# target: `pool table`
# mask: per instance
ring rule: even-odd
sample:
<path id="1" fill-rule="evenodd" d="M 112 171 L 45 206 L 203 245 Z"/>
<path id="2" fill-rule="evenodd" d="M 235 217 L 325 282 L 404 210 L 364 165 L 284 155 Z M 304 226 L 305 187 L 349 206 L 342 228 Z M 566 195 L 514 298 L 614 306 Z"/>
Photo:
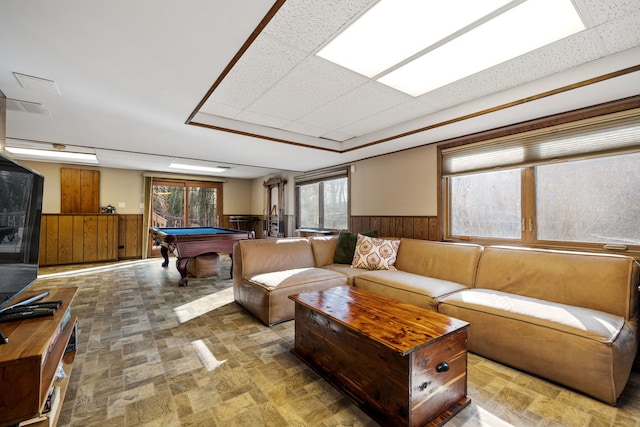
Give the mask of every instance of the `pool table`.
<path id="1" fill-rule="evenodd" d="M 161 244 L 161 252 L 164 259 L 163 267 L 169 266 L 168 256 L 169 250 L 173 251 L 177 257 L 176 266 L 181 276 L 178 286 L 187 286 L 187 264 L 191 258 L 208 253 L 225 253 L 231 256 L 234 244 L 240 240 L 255 238 L 254 232 L 249 231 L 216 227 L 199 227 L 165 228 L 153 227 L 149 230 L 155 240 Z M 233 274 L 233 264 L 230 272 Z"/>

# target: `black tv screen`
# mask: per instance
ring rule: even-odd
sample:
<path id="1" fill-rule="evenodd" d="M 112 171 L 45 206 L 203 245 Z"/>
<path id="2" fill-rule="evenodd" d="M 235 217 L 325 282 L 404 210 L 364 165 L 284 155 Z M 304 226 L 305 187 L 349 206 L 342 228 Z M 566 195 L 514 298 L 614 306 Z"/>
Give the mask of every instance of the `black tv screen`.
<path id="1" fill-rule="evenodd" d="M 40 232 L 44 178 L 37 173 L 0 153 L 0 309 L 16 302 L 19 295 L 36 281 L 38 272 Z"/>

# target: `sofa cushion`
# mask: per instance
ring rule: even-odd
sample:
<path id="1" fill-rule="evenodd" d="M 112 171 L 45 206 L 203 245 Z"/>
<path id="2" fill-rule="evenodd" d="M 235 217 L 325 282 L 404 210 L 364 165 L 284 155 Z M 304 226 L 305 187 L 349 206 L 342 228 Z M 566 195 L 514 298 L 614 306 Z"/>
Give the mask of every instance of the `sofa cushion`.
<path id="1" fill-rule="evenodd" d="M 578 306 L 615 314 L 628 320 L 635 318 L 638 314 L 637 298 L 638 272 L 637 263 L 630 257 L 608 254 L 585 253 L 553 250 L 544 250 L 497 246 L 485 248 L 479 263 L 475 288 L 489 289 L 536 298 L 559 303 Z"/>
<path id="2" fill-rule="evenodd" d="M 625 319 L 619 316 L 586 308 L 557 303 L 488 289 L 468 289 L 447 296 L 440 301 L 439 311 L 454 316 L 460 316 L 462 311 L 468 310 L 484 312 L 490 315 L 510 318 L 576 335 L 605 343 L 614 342 L 624 325 Z"/>
<path id="3" fill-rule="evenodd" d="M 293 319 L 295 314 L 295 303 L 287 297 L 294 294 L 322 290 L 338 286 L 343 286 L 347 284 L 347 277 L 337 272 L 321 268 L 311 267 L 307 268 L 299 268 L 260 274 L 234 282 L 234 300 L 241 305 L 268 326 L 281 322 Z"/>
<path id="4" fill-rule="evenodd" d="M 354 286 L 396 299 L 411 304 L 437 311 L 438 299 L 450 294 L 467 288 L 462 285 L 457 283 L 419 275 L 402 271 L 382 270 L 368 271 L 355 276 L 353 282 Z"/>
<path id="5" fill-rule="evenodd" d="M 355 277 L 361 274 L 369 272 L 371 270 L 356 268 L 352 268 L 351 265 L 332 263 L 334 264 L 329 264 L 322 266 L 322 268 L 331 270 L 339 273 L 347 277 L 348 281 L 348 285 L 353 286 Z"/>
<path id="6" fill-rule="evenodd" d="M 338 240 L 338 235 L 330 235 L 328 236 L 312 236 L 308 237 L 309 241 L 310 241 L 314 257 L 316 267 L 322 267 L 328 264 L 334 264 L 334 256 Z"/>
<path id="7" fill-rule="evenodd" d="M 237 243 L 240 247 L 243 278 L 252 277 L 259 274 L 296 268 L 306 268 L 315 266 L 314 257 L 310 242 L 307 238 L 284 238 L 282 239 L 258 239 L 242 240 Z"/>
<path id="8" fill-rule="evenodd" d="M 282 289 L 315 282 L 319 282 L 327 280 L 333 280 L 343 275 L 327 269 L 311 267 L 309 268 L 299 268 L 260 274 L 246 279 L 249 283 L 270 289 Z"/>
<path id="9" fill-rule="evenodd" d="M 469 289 L 448 296 L 440 302 L 439 311 L 447 315 L 469 322 L 468 337 L 468 351 L 567 386 L 607 403 L 614 405 L 627 383 L 638 345 L 636 321 L 625 321 L 622 317 L 594 310 L 544 301 L 508 293 L 478 289 Z"/>
<path id="10" fill-rule="evenodd" d="M 407 238 L 402 238 L 396 262 L 396 269 L 416 274 L 458 283 L 467 287 L 472 287 L 477 273 L 478 263 L 483 251 L 483 247 L 478 245 L 458 243 L 440 242 Z"/>
<path id="11" fill-rule="evenodd" d="M 333 262 L 339 264 L 351 264 L 353 259 L 357 241 L 357 234 L 350 233 L 345 231 L 340 231 L 338 237 L 337 245 L 336 245 Z M 366 236 L 373 237 L 378 237 L 378 230 L 372 230 L 367 232 L 361 233 Z"/>
<path id="12" fill-rule="evenodd" d="M 389 240 L 369 237 L 358 233 L 356 247 L 351 265 L 353 268 L 361 268 L 373 270 L 396 270 L 395 264 L 400 240 Z"/>

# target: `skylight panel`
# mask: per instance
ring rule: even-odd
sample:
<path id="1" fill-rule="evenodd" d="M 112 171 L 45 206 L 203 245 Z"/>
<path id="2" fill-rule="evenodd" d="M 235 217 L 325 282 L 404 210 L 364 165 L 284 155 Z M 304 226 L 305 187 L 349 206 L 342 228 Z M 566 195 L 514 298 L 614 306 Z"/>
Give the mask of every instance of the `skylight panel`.
<path id="1" fill-rule="evenodd" d="M 519 5 L 401 67 L 378 79 L 378 81 L 415 97 L 544 46 L 585 29 L 584 24 L 574 8 L 570 0 L 529 0 Z"/>
<path id="2" fill-rule="evenodd" d="M 510 0 L 450 0 L 437 2 L 421 0 L 381 0 L 316 54 L 319 56 L 368 77 L 373 77 L 412 56 L 491 13 L 510 2 Z"/>

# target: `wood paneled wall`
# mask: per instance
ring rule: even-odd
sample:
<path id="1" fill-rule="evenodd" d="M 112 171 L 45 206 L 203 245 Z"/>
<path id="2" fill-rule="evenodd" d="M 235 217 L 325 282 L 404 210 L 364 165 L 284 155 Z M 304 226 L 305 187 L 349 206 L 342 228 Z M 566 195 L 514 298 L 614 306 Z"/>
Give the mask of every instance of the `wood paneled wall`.
<path id="1" fill-rule="evenodd" d="M 142 215 L 92 214 L 43 214 L 42 219 L 40 247 L 40 266 L 46 266 L 81 263 L 115 261 L 126 258 L 142 258 Z"/>
<path id="2" fill-rule="evenodd" d="M 69 168 L 61 168 L 60 172 L 61 176 L 61 213 L 65 214 L 86 213 L 99 213 L 99 205 L 100 172 L 96 170 L 92 170 Z"/>
<path id="3" fill-rule="evenodd" d="M 438 217 L 416 216 L 351 216 L 349 231 L 353 233 L 363 232 L 371 230 L 378 230 L 380 236 L 389 237 L 402 237 L 429 240 L 440 240 Z"/>

